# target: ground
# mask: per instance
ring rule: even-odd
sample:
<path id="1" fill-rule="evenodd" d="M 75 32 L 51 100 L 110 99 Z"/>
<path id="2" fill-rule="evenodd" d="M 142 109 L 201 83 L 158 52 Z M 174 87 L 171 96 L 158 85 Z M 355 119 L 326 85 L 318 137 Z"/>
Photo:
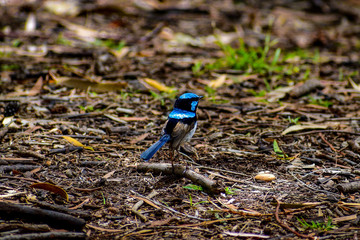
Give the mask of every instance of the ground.
<path id="1" fill-rule="evenodd" d="M 0 117 L 0 239 L 203 239 L 358 239 L 359 226 L 359 140 L 360 100 L 359 55 L 360 4 L 356 1 L 256 1 L 169 1 L 116 1 L 13 1 L 0 2 Z M 180 149 L 175 161 L 177 167 L 186 166 L 186 170 L 216 184 L 216 189 L 207 189 L 189 178 L 185 171 L 176 173 L 139 170 L 144 164 L 139 155 L 156 141 L 177 97 L 186 92 L 193 92 L 205 97 L 199 102 L 197 131 L 191 141 Z M 145 166 L 170 162 L 170 154 L 166 145 Z M 29 207 L 44 210 L 33 214 Z"/>

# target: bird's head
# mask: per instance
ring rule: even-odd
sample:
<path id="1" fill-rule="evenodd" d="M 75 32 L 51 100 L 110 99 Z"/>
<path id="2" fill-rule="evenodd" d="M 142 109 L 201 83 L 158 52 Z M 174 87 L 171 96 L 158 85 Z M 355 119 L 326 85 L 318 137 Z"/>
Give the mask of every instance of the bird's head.
<path id="1" fill-rule="evenodd" d="M 203 96 L 199 96 L 193 93 L 184 93 L 177 99 L 174 105 L 174 108 L 176 108 L 188 111 L 195 112 L 197 112 L 196 111 L 199 101 L 202 97 Z"/>

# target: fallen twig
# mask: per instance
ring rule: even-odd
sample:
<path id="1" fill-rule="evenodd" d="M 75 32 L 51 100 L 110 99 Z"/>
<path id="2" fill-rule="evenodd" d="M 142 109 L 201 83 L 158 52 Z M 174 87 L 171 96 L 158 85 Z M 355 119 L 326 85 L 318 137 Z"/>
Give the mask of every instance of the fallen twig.
<path id="1" fill-rule="evenodd" d="M 19 149 L 13 152 L 23 157 L 34 157 L 38 159 L 45 160 L 46 158 L 45 156 L 37 152 L 26 149 Z"/>
<path id="2" fill-rule="evenodd" d="M 3 223 L 1 224 L 0 225 L 0 231 L 2 232 L 11 230 L 16 229 L 23 229 L 29 232 L 31 231 L 34 232 L 48 232 L 51 230 L 49 226 L 45 224 L 34 224 L 18 223 L 14 223 L 6 224 L 8 223 Z"/>
<path id="3" fill-rule="evenodd" d="M 219 188 L 218 184 L 214 181 L 183 166 L 178 164 L 175 164 L 173 169 L 171 164 L 167 163 L 142 163 L 137 166 L 137 170 L 140 171 L 152 171 L 156 173 L 160 173 L 168 175 L 174 175 L 180 177 L 184 177 L 189 179 L 195 183 L 203 187 L 204 190 L 207 191 L 214 193 L 218 193 L 223 191 L 223 190 Z"/>
<path id="4" fill-rule="evenodd" d="M 53 227 L 57 228 L 61 228 L 71 230 L 81 230 L 85 225 L 85 220 L 78 218 L 74 217 L 70 215 L 50 210 L 39 209 L 26 206 L 9 203 L 4 202 L 0 202 L 0 217 L 7 219 L 15 219 L 13 218 L 34 222 L 41 223 L 45 223 Z"/>
<path id="5" fill-rule="evenodd" d="M 42 167 L 39 165 L 24 165 L 20 164 L 18 165 L 12 165 L 4 166 L 0 166 L 0 171 L 5 172 L 9 172 L 15 170 L 23 172 L 28 171 L 34 170 L 34 169 Z"/>
<path id="6" fill-rule="evenodd" d="M 144 202 L 144 200 L 141 200 L 135 204 L 132 208 L 131 210 L 134 214 L 138 216 L 145 222 L 147 221 L 146 215 L 145 217 L 142 213 L 141 214 L 138 210 L 140 207 Z M 147 197 L 147 198 L 151 198 L 157 195 L 158 193 L 156 191 L 152 191 Z"/>
<path id="7" fill-rule="evenodd" d="M 133 193 L 148 201 L 148 205 L 151 201 L 152 202 L 157 205 L 162 207 L 163 210 L 167 210 L 178 215 L 184 216 L 185 217 L 202 221 L 207 221 L 207 219 L 205 219 L 194 216 L 189 215 L 178 211 L 157 201 L 153 199 L 151 200 L 148 199 L 144 196 L 140 195 L 140 194 L 135 192 L 131 190 L 129 190 Z"/>
<path id="8" fill-rule="evenodd" d="M 302 234 L 289 227 L 289 226 L 281 221 L 279 217 L 280 202 L 277 198 L 273 198 L 276 200 L 277 204 L 277 206 L 275 212 L 275 216 L 276 220 L 280 225 L 282 227 L 293 233 L 297 236 L 302 238 L 315 239 L 313 236 Z"/>
<path id="9" fill-rule="evenodd" d="M 37 233 L 25 234 L 13 235 L 2 237 L 0 237 L 0 240 L 38 240 L 45 239 L 43 240 L 50 239 L 86 239 L 86 234 L 81 232 L 49 232 L 45 233 Z"/>
<path id="10" fill-rule="evenodd" d="M 80 217 L 86 219 L 92 218 L 90 217 L 92 216 L 88 213 L 87 212 L 78 210 L 70 209 L 60 205 L 43 202 L 36 200 L 29 200 L 37 206 L 42 208 L 43 209 L 47 209 L 55 211 L 64 213 L 69 214 L 73 216 Z"/>

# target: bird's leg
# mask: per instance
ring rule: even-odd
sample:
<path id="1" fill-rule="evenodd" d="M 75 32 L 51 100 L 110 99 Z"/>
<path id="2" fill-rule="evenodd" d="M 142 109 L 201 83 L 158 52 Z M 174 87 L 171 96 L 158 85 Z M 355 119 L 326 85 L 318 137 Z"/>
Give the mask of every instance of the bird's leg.
<path id="1" fill-rule="evenodd" d="M 172 172 L 174 173 L 174 162 L 173 164 L 174 160 L 174 151 L 172 148 L 170 151 L 170 155 L 172 168 Z"/>

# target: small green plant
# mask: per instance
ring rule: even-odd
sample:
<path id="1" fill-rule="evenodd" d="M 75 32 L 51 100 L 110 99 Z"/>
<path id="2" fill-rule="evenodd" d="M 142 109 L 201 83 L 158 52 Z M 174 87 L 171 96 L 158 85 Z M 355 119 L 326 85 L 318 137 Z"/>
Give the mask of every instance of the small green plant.
<path id="1" fill-rule="evenodd" d="M 264 90 L 256 91 L 252 89 L 249 89 L 248 92 L 250 93 L 255 97 L 264 97 L 266 94 L 266 90 Z"/>
<path id="2" fill-rule="evenodd" d="M 327 231 L 338 228 L 332 222 L 332 220 L 329 216 L 328 219 L 326 222 L 312 221 L 310 223 L 306 221 L 302 218 L 301 219 L 297 218 L 297 220 L 301 225 L 303 228 L 308 229 L 319 231 Z"/>
<path id="3" fill-rule="evenodd" d="M 3 64 L 5 65 L 0 65 L 0 71 L 9 71 L 16 70 L 20 68 L 20 66 L 16 64 Z"/>
<path id="4" fill-rule="evenodd" d="M 165 92 L 157 93 L 153 91 L 150 91 L 151 96 L 155 99 L 158 100 L 160 100 L 161 106 L 165 106 L 165 99 L 175 99 L 178 93 L 179 92 L 175 91 L 169 93 Z M 170 104 L 169 107 L 171 106 Z"/>
<path id="5" fill-rule="evenodd" d="M 310 75 L 310 70 L 311 72 L 310 68 L 307 68 L 304 74 L 303 75 L 303 79 L 305 80 L 309 79 Z"/>
<path id="6" fill-rule="evenodd" d="M 79 106 L 79 107 L 82 111 L 89 112 L 93 112 L 94 111 L 94 107 L 90 105 L 91 106 Z"/>
<path id="7" fill-rule="evenodd" d="M 208 86 L 205 86 L 205 90 L 207 93 L 206 98 L 212 102 L 214 104 L 224 104 L 229 102 L 228 100 L 224 100 L 222 99 L 216 98 L 216 89 L 214 89 Z"/>
<path id="8" fill-rule="evenodd" d="M 192 197 L 190 193 L 189 195 L 189 199 L 190 205 L 192 208 L 194 206 L 193 203 Z"/>
<path id="9" fill-rule="evenodd" d="M 310 103 L 313 104 L 325 107 L 329 107 L 334 104 L 330 101 L 320 99 L 316 99 L 310 96 L 309 95 L 310 101 Z"/>
<path id="10" fill-rule="evenodd" d="M 102 191 L 101 193 L 103 201 L 103 205 L 106 205 L 106 199 Z"/>
<path id="11" fill-rule="evenodd" d="M 276 140 L 274 140 L 273 145 L 273 149 L 277 156 L 281 158 L 286 158 L 288 157 L 286 153 L 280 148 Z"/>
<path id="12" fill-rule="evenodd" d="M 161 104 L 161 106 L 164 106 L 165 104 L 165 100 L 164 96 L 155 92 L 151 91 L 150 92 L 150 93 L 154 99 L 160 100 Z"/>
<path id="13" fill-rule="evenodd" d="M 92 91 L 88 91 L 88 94 L 92 97 L 96 97 L 99 95 L 97 93 Z"/>
<path id="14" fill-rule="evenodd" d="M 194 75 L 194 76 L 198 77 L 204 74 L 204 69 L 203 71 L 202 63 L 201 61 L 197 61 L 197 63 L 196 61 L 192 67 L 192 71 Z"/>
<path id="15" fill-rule="evenodd" d="M 238 48 L 234 48 L 227 44 L 225 44 L 219 41 L 217 43 L 220 47 L 224 53 L 224 57 L 217 59 L 214 63 L 206 65 L 209 70 L 220 69 L 224 68 L 247 71 L 249 73 L 266 73 L 277 72 L 283 68 L 279 65 L 279 61 L 281 53 L 281 49 L 277 48 L 274 52 L 273 57 L 268 56 L 269 51 L 272 46 L 277 43 L 274 41 L 270 41 L 270 36 L 268 35 L 265 39 L 265 46 L 262 48 L 257 48 L 245 46 L 244 41 L 240 39 Z"/>
<path id="16" fill-rule="evenodd" d="M 126 45 L 125 41 L 116 41 L 109 39 L 105 40 L 97 39 L 92 43 L 97 46 L 102 46 L 107 47 L 114 50 L 119 51 Z"/>
<path id="17" fill-rule="evenodd" d="M 66 46 L 70 46 L 72 45 L 72 41 L 64 37 L 62 33 L 60 33 L 57 38 L 56 41 L 57 44 Z"/>
<path id="18" fill-rule="evenodd" d="M 230 195 L 231 195 L 235 194 L 234 189 L 232 189 L 228 187 L 226 187 L 225 190 L 225 194 Z"/>
<path id="19" fill-rule="evenodd" d="M 12 42 L 12 46 L 15 47 L 19 47 L 22 43 L 23 42 L 19 39 L 14 39 Z"/>
<path id="20" fill-rule="evenodd" d="M 120 94 L 121 99 L 123 100 L 127 100 L 129 96 L 130 97 L 133 95 L 131 93 L 123 91 L 121 91 Z"/>
<path id="21" fill-rule="evenodd" d="M 190 184 L 182 187 L 185 189 L 194 190 L 199 191 L 203 191 L 203 188 L 201 186 L 193 185 L 195 184 Z"/>
<path id="22" fill-rule="evenodd" d="M 212 99 L 210 100 L 215 101 L 216 94 L 216 90 L 208 86 L 205 86 L 205 90 L 207 94 L 207 96 L 205 97 Z"/>
<path id="23" fill-rule="evenodd" d="M 339 81 L 343 81 L 344 79 L 344 77 L 343 68 L 339 68 L 339 78 L 338 76 Z"/>
<path id="24" fill-rule="evenodd" d="M 300 118 L 301 117 L 298 117 L 294 119 L 289 116 L 288 117 L 288 121 L 292 124 L 293 124 L 297 125 Z"/>

